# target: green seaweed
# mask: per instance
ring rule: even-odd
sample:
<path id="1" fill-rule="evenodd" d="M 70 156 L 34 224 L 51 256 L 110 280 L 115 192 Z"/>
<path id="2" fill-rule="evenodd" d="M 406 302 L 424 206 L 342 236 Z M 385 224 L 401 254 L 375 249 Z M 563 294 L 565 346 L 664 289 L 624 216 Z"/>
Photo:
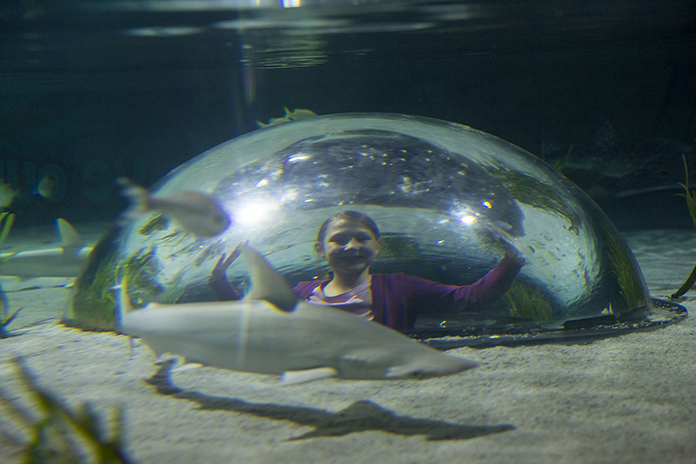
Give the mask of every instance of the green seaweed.
<path id="1" fill-rule="evenodd" d="M 555 170 L 564 175 L 564 173 L 566 166 L 570 159 L 570 156 L 574 149 L 574 145 L 571 144 L 563 157 L 552 161 L 547 159 L 543 150 L 541 155 L 540 159 L 548 164 Z"/>
<path id="2" fill-rule="evenodd" d="M 157 231 L 166 230 L 169 225 L 169 219 L 164 214 L 158 214 L 138 230 L 139 235 L 147 236 Z"/>
<path id="3" fill-rule="evenodd" d="M 125 258 L 121 264 L 116 263 L 116 254 L 112 253 L 98 262 L 96 268 L 88 266 L 75 284 L 75 292 L 71 301 L 69 317 L 62 321 L 68 325 L 91 330 L 117 330 L 115 312 L 116 303 L 113 288 L 125 276 L 128 280 L 132 298 L 135 305 L 143 305 L 145 301 L 150 301 L 156 298 L 163 290 L 156 280 L 155 276 L 161 269 L 153 247 L 147 249 L 143 248 Z"/>
<path id="4" fill-rule="evenodd" d="M 15 219 L 15 214 L 6 212 L 0 212 L 0 243 L 4 242 L 8 235 L 11 229 Z"/>
<path id="5" fill-rule="evenodd" d="M 646 302 L 646 295 L 644 289 L 644 282 L 640 279 L 640 275 L 636 270 L 636 266 L 634 261 L 624 245 L 618 238 L 620 235 L 616 232 L 608 228 L 607 224 L 602 224 L 600 231 L 605 245 L 604 249 L 607 256 L 607 261 L 611 273 L 618 283 L 620 290 L 628 311 L 636 309 L 645 306 Z"/>
<path id="6" fill-rule="evenodd" d="M 124 275 L 128 280 L 130 288 L 134 290 L 136 295 L 138 294 L 146 296 L 148 300 L 152 299 L 161 293 L 163 289 L 157 282 L 156 275 L 160 272 L 161 268 L 155 252 L 155 248 L 151 247 L 148 249 L 142 249 L 126 258 L 120 266 L 124 269 Z M 135 304 L 140 305 L 144 304 L 143 297 L 136 297 Z"/>
<path id="7" fill-rule="evenodd" d="M 221 239 L 214 244 L 207 247 L 203 250 L 199 252 L 193 261 L 193 266 L 198 267 L 205 263 L 206 261 L 214 259 L 220 256 L 224 252 L 225 244 Z"/>
<path id="8" fill-rule="evenodd" d="M 0 339 L 9 338 L 7 337 L 13 336 L 6 330 L 9 325 L 19 313 L 23 308 L 21 307 L 16 310 L 10 314 L 6 315 L 6 311 L 3 305 L 3 313 L 2 317 L 0 321 Z"/>
<path id="9" fill-rule="evenodd" d="M 539 288 L 525 283 L 515 282 L 504 296 L 504 300 L 509 308 L 510 316 L 532 320 L 536 322 L 547 322 L 552 320 L 554 312 L 552 304 L 544 293 Z"/>
<path id="10" fill-rule="evenodd" d="M 176 304 L 183 297 L 186 292 L 186 287 L 182 285 L 170 285 L 163 289 L 160 286 L 161 292 L 157 295 L 158 299 L 158 302 L 162 304 Z M 175 282 L 180 282 L 186 270 L 182 269 L 175 276 L 172 280 Z M 127 287 L 130 289 L 130 279 Z"/>
<path id="11" fill-rule="evenodd" d="M 691 191 L 689 188 L 689 178 L 688 167 L 685 155 L 682 154 L 685 171 L 685 184 L 679 183 L 684 189 L 685 193 L 676 195 L 685 197 L 688 211 L 695 227 L 696 227 L 696 191 Z M 671 299 L 676 299 L 682 296 L 690 290 L 696 282 L 696 267 L 695 265 L 690 274 L 680 288 L 675 293 L 671 295 Z"/>
<path id="12" fill-rule="evenodd" d="M 678 183 L 683 187 L 685 191 L 683 194 L 678 194 L 675 196 L 681 196 L 685 197 L 688 211 L 695 227 L 696 227 L 696 191 L 690 191 L 689 186 L 689 175 L 687 162 L 686 157 L 682 155 L 684 165 L 685 173 L 685 183 Z"/>
<path id="13" fill-rule="evenodd" d="M 9 314 L 9 302 L 2 287 L 0 285 L 0 303 L 2 306 L 2 311 L 0 315 L 0 339 L 6 338 L 10 336 L 10 334 L 7 330 L 7 328 L 14 318 L 18 315 L 22 308 L 18 309 L 11 314 Z M 15 217 L 14 213 L 0 212 L 0 243 L 4 242 L 10 231 L 14 222 Z M 17 249 L 0 258 L 0 264 L 11 257 L 19 251 L 19 247 Z"/>
<path id="14" fill-rule="evenodd" d="M 579 216 L 566 203 L 562 201 L 562 195 L 559 195 L 555 187 L 547 185 L 528 175 L 518 172 L 510 170 L 502 166 L 488 166 L 487 171 L 493 176 L 499 179 L 502 185 L 519 201 L 537 208 L 546 210 L 569 221 L 571 230 L 578 230 L 581 220 Z"/>
<path id="15" fill-rule="evenodd" d="M 132 462 L 124 450 L 123 436 L 124 416 L 122 407 L 114 407 L 109 421 L 102 421 L 93 407 L 88 403 L 81 403 L 74 410 L 67 407 L 63 401 L 38 385 L 21 358 L 13 358 L 13 364 L 17 371 L 25 393 L 29 395 L 33 408 L 28 408 L 0 389 L 0 403 L 7 416 L 12 416 L 17 424 L 23 432 L 24 437 L 13 437 L 16 444 L 23 448 L 23 462 L 31 464 L 90 462 L 104 464 Z"/>
<path id="16" fill-rule="evenodd" d="M 562 174 L 563 174 L 566 166 L 570 158 L 571 153 L 573 152 L 574 147 L 575 146 L 571 144 L 566 152 L 564 157 L 560 160 L 556 160 L 551 166 L 557 171 Z"/>
<path id="17" fill-rule="evenodd" d="M 421 255 L 419 247 L 416 241 L 410 237 L 394 234 L 384 234 L 382 237 L 382 248 L 380 252 L 380 258 L 394 259 L 419 258 Z"/>

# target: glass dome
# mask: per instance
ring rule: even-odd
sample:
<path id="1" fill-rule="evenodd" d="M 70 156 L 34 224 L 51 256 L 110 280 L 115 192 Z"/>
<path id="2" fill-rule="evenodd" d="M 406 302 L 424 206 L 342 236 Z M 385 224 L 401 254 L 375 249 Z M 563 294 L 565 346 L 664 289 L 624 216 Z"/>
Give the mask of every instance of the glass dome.
<path id="1" fill-rule="evenodd" d="M 113 286 L 117 269 L 125 269 L 132 294 L 145 302 L 173 303 L 214 299 L 208 280 L 221 254 L 231 252 L 239 242 L 250 241 L 291 284 L 324 277 L 329 269 L 313 248 L 319 226 L 329 217 L 341 211 L 354 210 L 369 215 L 379 226 L 384 247 L 372 267 L 372 273 L 403 273 L 451 285 L 471 284 L 497 265 L 503 255 L 500 236 L 514 245 L 526 262 L 508 290 L 485 310 L 472 313 L 436 307 L 421 307 L 411 333 L 435 344 L 468 344 L 468 340 L 491 343 L 511 337 L 518 341 L 616 328 L 629 329 L 668 322 L 682 315 L 680 307 L 651 299 L 637 263 L 624 240 L 600 209 L 576 186 L 530 153 L 491 135 L 457 124 L 414 116 L 383 114 L 341 114 L 308 118 L 257 130 L 215 147 L 169 173 L 154 189 L 159 196 L 185 190 L 198 190 L 214 195 L 233 222 L 219 237 L 201 238 L 182 232 L 163 215 L 146 215 L 123 228 L 115 227 L 97 246 L 89 264 L 77 281 L 65 323 L 92 329 L 114 328 Z M 247 283 L 247 271 L 242 262 L 234 262 L 226 274 L 232 284 L 243 291 Z"/>

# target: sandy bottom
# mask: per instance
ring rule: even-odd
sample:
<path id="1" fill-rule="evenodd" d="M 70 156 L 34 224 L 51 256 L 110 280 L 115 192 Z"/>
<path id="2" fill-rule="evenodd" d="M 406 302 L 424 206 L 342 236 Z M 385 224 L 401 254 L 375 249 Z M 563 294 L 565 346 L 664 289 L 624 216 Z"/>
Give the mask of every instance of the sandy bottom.
<path id="1" fill-rule="evenodd" d="M 151 463 L 291 463 L 372 463 L 475 462 L 498 463 L 696 463 L 696 321 L 692 317 L 663 329 L 600 340 L 587 344 L 452 350 L 456 354 L 479 361 L 481 367 L 455 376 L 418 381 L 345 381 L 329 379 L 302 385 L 280 386 L 276 377 L 202 368 L 167 374 L 167 364 L 158 365 L 147 347 L 136 344 L 132 351 L 125 336 L 80 332 L 56 324 L 70 293 L 61 287 L 8 293 L 13 307 L 26 307 L 11 329 L 22 335 L 0 341 L 0 389 L 18 402 L 27 401 L 10 359 L 21 354 L 38 383 L 72 406 L 88 401 L 104 416 L 116 405 L 125 406 L 125 442 L 128 455 L 134 462 Z M 664 230 L 626 233 L 654 297 L 665 298 L 681 284 L 696 261 L 696 232 Z M 29 433 L 0 406 L 0 462 L 19 462 Z M 36 279 L 24 282 L 3 278 L 0 282 L 7 291 L 35 286 L 62 285 L 67 279 Z M 681 302 L 695 315 L 696 301 L 692 295 Z"/>

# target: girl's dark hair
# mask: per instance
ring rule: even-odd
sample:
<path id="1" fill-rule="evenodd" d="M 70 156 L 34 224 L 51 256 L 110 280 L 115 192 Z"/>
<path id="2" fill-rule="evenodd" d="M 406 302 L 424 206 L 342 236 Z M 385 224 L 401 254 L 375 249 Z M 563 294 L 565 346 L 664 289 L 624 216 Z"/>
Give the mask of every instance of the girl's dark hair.
<path id="1" fill-rule="evenodd" d="M 360 224 L 373 233 L 373 234 L 377 240 L 380 236 L 378 228 L 375 222 L 368 216 L 359 212 L 347 210 L 334 215 L 327 219 L 319 228 L 317 236 L 317 241 L 322 244 L 327 234 L 328 229 L 334 222 L 345 221 L 355 222 Z"/>

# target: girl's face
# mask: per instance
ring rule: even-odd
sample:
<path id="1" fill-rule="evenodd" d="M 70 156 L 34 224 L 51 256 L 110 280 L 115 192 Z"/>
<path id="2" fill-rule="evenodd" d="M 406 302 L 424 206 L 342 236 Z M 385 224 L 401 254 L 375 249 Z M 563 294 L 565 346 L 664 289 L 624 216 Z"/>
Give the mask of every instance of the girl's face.
<path id="1" fill-rule="evenodd" d="M 381 250 L 381 243 L 370 230 L 358 223 L 349 221 L 338 221 L 328 227 L 323 243 L 316 242 L 315 249 L 328 263 L 334 272 L 347 271 L 353 273 L 361 273 L 371 265 L 376 255 Z"/>

